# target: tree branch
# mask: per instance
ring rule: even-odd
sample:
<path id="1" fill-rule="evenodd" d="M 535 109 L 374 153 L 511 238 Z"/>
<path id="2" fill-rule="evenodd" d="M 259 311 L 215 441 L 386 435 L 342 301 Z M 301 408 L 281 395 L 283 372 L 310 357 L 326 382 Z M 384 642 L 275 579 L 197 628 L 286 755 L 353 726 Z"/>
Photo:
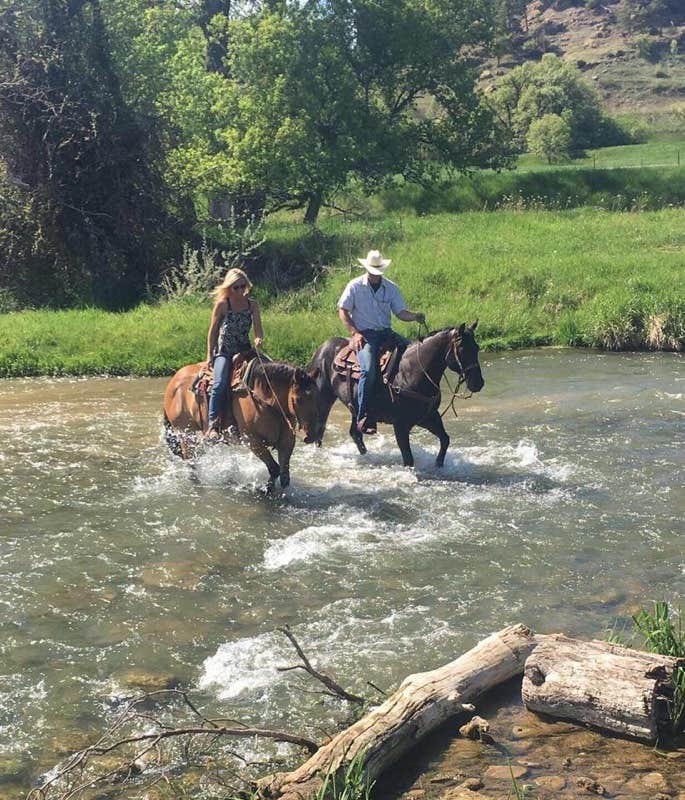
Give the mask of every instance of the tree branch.
<path id="1" fill-rule="evenodd" d="M 329 676 L 314 669 L 309 661 L 288 625 L 277 629 L 287 636 L 303 663 L 299 665 L 277 668 L 280 672 L 302 669 L 326 687 L 333 695 L 355 704 L 363 705 L 367 702 L 365 698 L 355 695 L 347 691 Z"/>

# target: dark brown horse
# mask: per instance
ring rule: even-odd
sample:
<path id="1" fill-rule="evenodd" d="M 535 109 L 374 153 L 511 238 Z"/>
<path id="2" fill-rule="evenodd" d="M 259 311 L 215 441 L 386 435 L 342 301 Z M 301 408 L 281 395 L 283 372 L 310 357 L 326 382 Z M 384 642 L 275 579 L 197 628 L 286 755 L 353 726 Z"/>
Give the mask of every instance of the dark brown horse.
<path id="1" fill-rule="evenodd" d="M 478 392 L 485 386 L 478 359 L 479 348 L 475 338 L 476 320 L 470 327 L 463 324 L 456 328 L 448 328 L 434 332 L 408 346 L 402 356 L 394 383 L 396 390 L 392 393 L 379 379 L 377 393 L 373 401 L 377 421 L 392 424 L 405 466 L 413 466 L 414 461 L 409 441 L 410 430 L 415 426 L 427 429 L 440 440 L 440 448 L 435 464 L 441 468 L 450 441 L 439 412 L 441 396 L 439 386 L 444 373 L 447 368 L 457 373 L 471 392 Z M 356 425 L 356 383 L 350 398 L 346 377 L 334 370 L 333 363 L 337 352 L 348 343 L 347 339 L 336 337 L 323 342 L 311 359 L 309 369 L 316 372 L 319 391 L 319 429 L 316 435 L 317 444 L 321 443 L 329 413 L 336 398 L 353 410 L 350 434 L 362 454 L 366 453 L 366 447 Z"/>
<path id="2" fill-rule="evenodd" d="M 277 477 L 284 489 L 290 482 L 289 466 L 296 439 L 295 432 L 299 427 L 304 433 L 304 443 L 314 442 L 318 427 L 318 390 L 314 379 L 301 369 L 281 362 L 260 363 L 253 371 L 253 384 L 249 392 L 243 396 L 233 394 L 233 412 L 239 431 L 254 454 L 264 462 L 269 472 L 268 490 L 272 491 Z M 186 459 L 194 456 L 200 438 L 198 433 L 206 431 L 208 415 L 206 396 L 201 396 L 200 402 L 190 388 L 202 365 L 192 364 L 179 370 L 167 384 L 164 401 L 164 418 L 167 442 L 174 453 Z M 277 449 L 278 462 L 271 455 L 270 448 Z"/>

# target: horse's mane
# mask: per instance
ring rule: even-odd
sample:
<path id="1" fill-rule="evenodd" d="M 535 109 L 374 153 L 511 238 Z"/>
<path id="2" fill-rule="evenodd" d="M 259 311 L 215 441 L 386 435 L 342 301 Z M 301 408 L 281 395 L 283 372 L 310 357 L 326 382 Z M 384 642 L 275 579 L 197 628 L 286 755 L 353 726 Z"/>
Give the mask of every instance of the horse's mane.
<path id="1" fill-rule="evenodd" d="M 415 341 L 419 342 L 423 342 L 423 341 L 436 335 L 444 332 L 452 330 L 455 326 L 446 326 L 446 327 L 430 331 L 424 336 L 420 336 Z"/>
<path id="2" fill-rule="evenodd" d="M 307 388 L 310 383 L 314 383 L 313 379 L 301 368 L 281 361 L 260 361 L 255 367 L 253 374 L 255 378 L 263 378 L 265 375 L 270 380 L 289 383 L 295 380 L 301 388 Z"/>
<path id="3" fill-rule="evenodd" d="M 443 328 L 438 329 L 430 331 L 426 335 L 422 337 L 418 337 L 415 341 L 419 343 L 438 334 L 457 329 L 460 325 L 451 325 Z M 465 332 L 470 330 L 465 324 Z"/>

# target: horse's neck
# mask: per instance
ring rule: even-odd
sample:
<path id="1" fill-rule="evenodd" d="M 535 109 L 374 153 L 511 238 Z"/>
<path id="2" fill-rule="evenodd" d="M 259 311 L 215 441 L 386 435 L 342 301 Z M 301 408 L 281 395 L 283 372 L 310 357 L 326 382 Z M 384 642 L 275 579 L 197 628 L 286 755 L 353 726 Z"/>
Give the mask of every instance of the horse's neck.
<path id="1" fill-rule="evenodd" d="M 284 383 L 280 380 L 274 380 L 273 376 L 268 376 L 265 369 L 265 377 L 261 379 L 263 388 L 265 402 L 270 404 L 279 406 L 285 412 L 289 414 L 293 413 L 290 391 L 291 386 L 290 382 Z"/>
<path id="2" fill-rule="evenodd" d="M 405 355 L 415 363 L 407 364 L 408 368 L 403 375 L 406 388 L 410 388 L 418 391 L 423 390 L 424 393 L 435 394 L 446 368 L 446 352 L 449 342 L 450 330 L 443 330 L 416 343 L 413 347 L 408 349 Z"/>

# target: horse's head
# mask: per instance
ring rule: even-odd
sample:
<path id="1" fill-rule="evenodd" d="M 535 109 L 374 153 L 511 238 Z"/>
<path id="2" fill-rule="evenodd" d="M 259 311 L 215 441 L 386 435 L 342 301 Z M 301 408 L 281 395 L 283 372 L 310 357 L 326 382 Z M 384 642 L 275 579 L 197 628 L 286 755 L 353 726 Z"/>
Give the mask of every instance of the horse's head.
<path id="1" fill-rule="evenodd" d="M 449 368 L 458 373 L 465 382 L 469 391 L 478 392 L 483 388 L 484 383 L 478 358 L 479 348 L 474 333 L 479 320 L 475 320 L 469 327 L 464 323 L 450 331 L 450 341 L 446 361 Z"/>
<path id="2" fill-rule="evenodd" d="M 314 377 L 297 367 L 293 377 L 290 389 L 290 404 L 293 415 L 297 421 L 297 425 L 304 433 L 304 443 L 314 443 L 319 433 L 319 412 L 318 389 Z"/>

